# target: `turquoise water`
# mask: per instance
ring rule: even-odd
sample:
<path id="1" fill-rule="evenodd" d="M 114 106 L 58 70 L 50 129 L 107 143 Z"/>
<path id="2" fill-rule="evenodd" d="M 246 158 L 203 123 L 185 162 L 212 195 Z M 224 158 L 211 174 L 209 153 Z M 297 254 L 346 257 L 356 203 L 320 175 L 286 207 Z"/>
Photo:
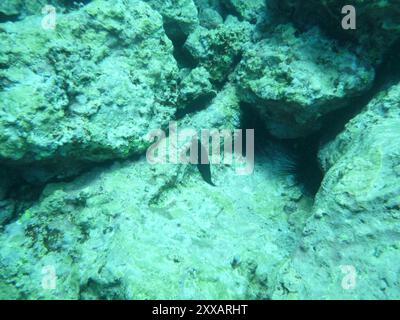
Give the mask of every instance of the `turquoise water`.
<path id="1" fill-rule="evenodd" d="M 400 130 L 400 70 L 398 62 L 400 7 L 396 0 L 366 2 L 278 0 L 123 0 L 109 1 L 16 0 L 0 2 L 0 299 L 168 299 L 241 299 L 399 299 L 400 231 Z"/>

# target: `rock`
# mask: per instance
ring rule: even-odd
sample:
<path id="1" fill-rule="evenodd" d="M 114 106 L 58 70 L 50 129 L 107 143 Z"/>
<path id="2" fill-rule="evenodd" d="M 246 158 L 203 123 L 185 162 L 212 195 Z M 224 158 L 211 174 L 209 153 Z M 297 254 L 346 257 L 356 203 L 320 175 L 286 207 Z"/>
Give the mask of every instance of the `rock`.
<path id="1" fill-rule="evenodd" d="M 397 0 L 379 1 L 355 1 L 351 2 L 343 0 L 329 0 L 325 1 L 313 0 L 308 1 L 294 0 L 269 0 L 275 2 L 274 7 L 281 9 L 276 11 L 276 15 L 287 15 L 291 20 L 303 25 L 318 24 L 322 26 L 331 34 L 341 39 L 347 39 L 353 42 L 356 41 L 363 47 L 364 54 L 368 55 L 371 62 L 375 64 L 382 62 L 386 53 L 394 43 L 400 39 L 400 5 Z M 342 26 L 342 20 L 345 15 L 341 13 L 342 8 L 347 5 L 353 5 L 356 10 L 356 30 L 344 30 Z"/>
<path id="2" fill-rule="evenodd" d="M 249 21 L 255 23 L 262 15 L 266 10 L 267 0 L 255 0 L 251 1 L 245 0 L 222 0 L 222 3 L 226 5 L 229 8 L 235 11 L 241 18 Z"/>
<path id="3" fill-rule="evenodd" d="M 151 5 L 153 9 L 158 11 L 163 17 L 164 21 L 164 26 L 168 34 L 172 38 L 187 37 L 190 33 L 194 31 L 199 24 L 198 13 L 197 8 L 193 0 L 179 0 L 175 1 L 153 0 L 144 0 Z"/>
<path id="4" fill-rule="evenodd" d="M 135 0 L 114 2 L 96 1 L 71 14 L 58 16 L 56 31 L 42 30 L 39 18 L 31 17 L 15 23 L 1 25 L 1 39 L 0 58 L 2 68 L 0 73 L 0 157 L 5 160 L 26 164 L 41 161 L 72 164 L 77 161 L 99 161 L 126 157 L 132 154 L 143 153 L 149 145 L 143 139 L 150 129 L 165 127 L 176 111 L 176 84 L 178 77 L 178 70 L 173 54 L 173 45 L 164 33 L 162 17 L 146 4 Z"/>
<path id="5" fill-rule="evenodd" d="M 179 102 L 178 104 L 180 108 L 184 107 L 189 105 L 197 109 L 202 106 L 207 102 L 211 100 L 216 94 L 210 81 L 210 75 L 208 71 L 203 67 L 199 67 L 190 71 L 190 72 L 182 81 L 179 86 Z"/>
<path id="6" fill-rule="evenodd" d="M 388 91 L 379 93 L 368 105 L 364 111 L 349 122 L 343 132 L 333 141 L 325 146 L 320 153 L 320 158 L 326 173 L 322 186 L 317 196 L 312 215 L 304 228 L 300 248 L 293 258 L 282 270 L 275 293 L 274 298 L 329 299 L 394 299 L 398 298 L 400 254 L 399 238 L 400 222 L 400 147 L 398 143 L 400 136 L 399 128 L 400 124 L 399 110 L 400 84 L 391 87 Z"/>
<path id="7" fill-rule="evenodd" d="M 252 27 L 248 22 L 239 22 L 236 17 L 230 16 L 225 20 L 224 24 L 215 29 L 207 29 L 200 26 L 194 32 L 190 34 L 184 46 L 189 52 L 195 61 L 197 61 L 200 67 L 204 67 L 210 74 L 212 82 L 218 84 L 222 84 L 226 82 L 228 76 L 232 71 L 239 59 L 245 45 L 250 39 Z"/>
<path id="8" fill-rule="evenodd" d="M 39 15 L 41 14 L 41 10 L 46 4 L 50 4 L 49 1 L 41 0 L 37 1 L 21 0 L 5 0 L 0 3 L 0 13 L 7 17 L 23 17 L 34 14 Z"/>
<path id="9" fill-rule="evenodd" d="M 240 128 L 241 112 L 239 99 L 237 96 L 236 88 L 232 85 L 228 83 L 217 95 L 206 109 L 198 111 L 197 113 L 187 116 L 181 120 L 180 126 L 192 127 L 199 131 L 202 129 L 216 129 L 221 130 L 225 129 L 232 130 Z"/>
<path id="10" fill-rule="evenodd" d="M 199 14 L 200 25 L 208 29 L 214 29 L 223 24 L 223 19 L 219 12 L 211 8 L 204 8 L 206 9 L 200 11 Z"/>
<path id="11" fill-rule="evenodd" d="M 206 9 L 212 9 L 216 11 L 220 14 L 224 13 L 223 12 L 223 9 L 222 4 L 220 0 L 194 0 L 199 12 L 200 12 Z"/>
<path id="12" fill-rule="evenodd" d="M 75 1 L 69 0 L 65 1 L 61 0 L 38 0 L 34 1 L 26 0 L 3 0 L 0 4 L 0 14 L 4 16 L 4 20 L 9 20 L 22 19 L 30 15 L 43 15 L 42 10 L 46 5 L 50 5 L 56 8 L 56 13 L 63 13 L 72 9 L 77 9 L 81 5 L 89 1 Z"/>
<path id="13" fill-rule="evenodd" d="M 324 36 L 315 28 L 301 35 L 290 25 L 280 25 L 272 35 L 254 44 L 249 45 L 244 51 L 243 58 L 239 65 L 235 74 L 232 78 L 238 83 L 240 99 L 256 106 L 267 127 L 272 134 L 280 138 L 295 138 L 305 136 L 320 128 L 320 120 L 322 116 L 334 110 L 345 107 L 350 103 L 351 99 L 365 93 L 372 85 L 374 78 L 374 70 L 369 63 L 345 47 L 341 47 L 335 42 Z"/>
<path id="14" fill-rule="evenodd" d="M 254 175 L 237 176 L 232 168 L 221 166 L 213 166 L 213 178 L 218 187 L 213 187 L 204 182 L 196 171 L 187 166 L 169 164 L 152 166 L 142 159 L 134 162 L 117 163 L 110 167 L 95 169 L 71 182 L 48 185 L 37 203 L 21 214 L 17 220 L 8 224 L 0 235 L 0 278 L 0 298 L 53 299 L 198 299 L 239 299 L 271 296 L 277 267 L 289 257 L 294 248 L 299 235 L 289 224 L 281 203 L 289 201 L 289 194 L 298 192 L 298 187 L 287 185 L 263 159 L 256 166 Z M 306 217 L 308 208 L 299 204 L 299 210 L 290 214 Z M 242 263 L 232 266 L 233 259 L 239 256 Z M 262 285 L 268 270 L 268 288 Z M 267 271 L 257 271 L 257 277 L 253 281 L 255 269 Z"/>

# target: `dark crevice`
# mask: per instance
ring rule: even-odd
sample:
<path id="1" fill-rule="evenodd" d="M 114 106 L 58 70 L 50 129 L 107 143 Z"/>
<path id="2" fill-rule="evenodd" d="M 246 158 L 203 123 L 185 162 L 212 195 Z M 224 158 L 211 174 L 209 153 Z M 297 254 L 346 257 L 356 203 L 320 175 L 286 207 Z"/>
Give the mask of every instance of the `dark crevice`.
<path id="1" fill-rule="evenodd" d="M 225 19 L 230 15 L 236 16 L 239 17 L 239 14 L 234 10 L 228 6 L 224 3 L 220 3 L 219 10 L 217 10 L 225 22 Z"/>
<path id="2" fill-rule="evenodd" d="M 7 15 L 1 12 L 0 13 L 0 23 L 13 22 L 14 22 L 18 21 L 19 17 L 19 15 Z"/>
<path id="3" fill-rule="evenodd" d="M 257 157 L 266 157 L 274 163 L 276 168 L 276 173 L 282 176 L 293 176 L 295 180 L 302 188 L 305 195 L 314 197 L 319 189 L 323 178 L 323 174 L 318 161 L 319 140 L 320 132 L 314 134 L 304 138 L 294 139 L 279 139 L 271 135 L 268 131 L 263 121 L 253 105 L 242 103 L 242 110 L 241 129 L 255 129 L 255 156 L 257 162 Z"/>
<path id="4" fill-rule="evenodd" d="M 181 70 L 183 68 L 192 69 L 196 68 L 196 67 L 198 63 L 197 62 L 186 49 L 182 46 L 178 46 L 174 44 L 174 50 L 173 55 L 178 64 L 178 66 Z"/>
<path id="5" fill-rule="evenodd" d="M 305 194 L 314 195 L 318 192 L 320 186 L 323 178 L 323 173 L 320 167 L 318 159 L 318 152 L 323 144 L 334 139 L 338 134 L 344 130 L 346 123 L 358 114 L 373 98 L 377 93 L 388 88 L 393 85 L 399 83 L 400 79 L 400 63 L 398 59 L 398 53 L 400 49 L 400 40 L 398 40 L 387 53 L 383 61 L 386 61 L 376 69 L 376 75 L 373 86 L 364 95 L 351 99 L 346 108 L 342 108 L 328 114 L 322 118 L 322 124 L 321 129 L 304 138 L 292 139 L 286 140 L 278 139 L 270 135 L 254 106 L 243 103 L 242 106 L 243 111 L 242 126 L 243 129 L 250 128 L 255 129 L 255 149 L 256 154 L 268 156 L 277 163 L 277 169 L 281 175 L 293 175 L 298 183 L 302 185 Z"/>
<path id="6" fill-rule="evenodd" d="M 353 118 L 362 111 L 371 100 L 380 92 L 387 89 L 393 85 L 400 82 L 400 63 L 398 59 L 398 53 L 400 49 L 400 38 L 386 54 L 383 60 L 384 61 L 376 70 L 376 74 L 373 86 L 362 96 L 354 98 L 349 102 L 347 107 L 336 110 L 328 114 L 323 118 L 321 144 L 325 143 L 335 138 L 338 134 L 344 130 L 346 124 Z"/>
<path id="7" fill-rule="evenodd" d="M 175 22 L 171 21 L 164 21 L 164 29 L 167 36 L 173 44 L 174 50 L 173 55 L 178 64 L 179 68 L 187 68 L 192 69 L 196 67 L 197 63 L 184 46 L 187 39 L 187 36 Z"/>

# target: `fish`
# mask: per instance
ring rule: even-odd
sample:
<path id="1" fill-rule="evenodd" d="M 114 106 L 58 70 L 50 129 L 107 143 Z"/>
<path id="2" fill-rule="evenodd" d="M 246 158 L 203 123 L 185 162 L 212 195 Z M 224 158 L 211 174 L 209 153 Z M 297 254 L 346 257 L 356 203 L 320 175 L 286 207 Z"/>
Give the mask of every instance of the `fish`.
<path id="1" fill-rule="evenodd" d="M 208 155 L 208 151 L 202 144 L 200 140 L 198 140 L 198 151 L 199 149 L 198 156 L 197 167 L 204 181 L 211 185 L 212 186 L 217 186 L 212 182 L 211 166 Z M 207 160 L 207 163 L 203 164 L 202 163 L 201 159 L 203 154 L 204 154 Z"/>

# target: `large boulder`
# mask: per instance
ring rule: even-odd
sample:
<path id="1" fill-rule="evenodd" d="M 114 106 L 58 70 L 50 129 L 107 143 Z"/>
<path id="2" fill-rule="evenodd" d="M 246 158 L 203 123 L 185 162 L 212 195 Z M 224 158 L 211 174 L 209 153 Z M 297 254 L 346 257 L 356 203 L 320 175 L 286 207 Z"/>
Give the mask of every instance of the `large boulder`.
<path id="1" fill-rule="evenodd" d="M 357 41 L 364 49 L 364 54 L 367 54 L 373 62 L 378 63 L 382 61 L 386 52 L 394 43 L 400 39 L 400 4 L 397 0 L 375 1 L 366 1 L 358 0 L 354 1 L 340 0 L 310 0 L 306 1 L 298 0 L 270 0 L 270 6 L 273 7 L 276 15 L 286 15 L 293 21 L 297 22 L 303 26 L 308 26 L 312 24 L 318 24 L 325 28 L 329 33 L 341 39 L 347 39 L 351 41 Z M 342 20 L 345 14 L 342 14 L 342 9 L 347 5 L 352 5 L 356 10 L 356 30 L 345 30 L 342 26 Z"/>
<path id="2" fill-rule="evenodd" d="M 400 115 L 400 83 L 374 98 L 363 112 L 348 123 L 345 129 L 337 138 L 322 149 L 320 155 L 321 162 L 326 174 L 320 191 L 317 196 L 312 215 L 307 222 L 299 249 L 292 259 L 281 271 L 281 276 L 275 292 L 275 298 L 330 299 L 398 299 L 400 256 L 400 187 L 399 183 L 400 173 Z"/>
<path id="3" fill-rule="evenodd" d="M 152 166 L 143 159 L 133 162 L 117 163 L 110 167 L 96 169 L 69 183 L 47 185 L 39 202 L 19 215 L 17 220 L 8 224 L 0 235 L 0 298 L 49 299 L 240 299 L 268 298 L 272 293 L 277 270 L 295 249 L 299 234 L 292 221 L 305 219 L 309 208 L 298 186 L 291 184 L 263 159 L 257 164 L 253 175 L 237 176 L 233 167 L 214 166 L 213 178 L 217 188 L 204 182 L 193 166 L 168 164 Z"/>
<path id="4" fill-rule="evenodd" d="M 300 33 L 290 25 L 280 25 L 271 35 L 256 43 L 248 45 L 244 51 L 243 57 L 232 79 L 238 84 L 240 97 L 242 101 L 255 105 L 270 132 L 279 138 L 295 138 L 307 135 L 320 128 L 320 121 L 322 116 L 334 110 L 348 106 L 352 98 L 362 95 L 371 87 L 374 79 L 374 70 L 368 62 L 349 49 L 326 37 L 316 28 L 304 33 Z"/>
<path id="5" fill-rule="evenodd" d="M 98 0 L 68 15 L 59 15 L 56 30 L 42 30 L 39 17 L 29 17 L 19 22 L 0 25 L 0 66 L 0 158 L 8 162 L 27 164 L 41 161 L 72 164 L 77 161 L 102 161 L 144 152 L 149 145 L 144 138 L 150 129 L 165 127 L 176 111 L 176 81 L 178 77 L 178 70 L 173 54 L 173 45 L 164 32 L 162 17 L 147 4 L 135 0 L 110 2 Z"/>

